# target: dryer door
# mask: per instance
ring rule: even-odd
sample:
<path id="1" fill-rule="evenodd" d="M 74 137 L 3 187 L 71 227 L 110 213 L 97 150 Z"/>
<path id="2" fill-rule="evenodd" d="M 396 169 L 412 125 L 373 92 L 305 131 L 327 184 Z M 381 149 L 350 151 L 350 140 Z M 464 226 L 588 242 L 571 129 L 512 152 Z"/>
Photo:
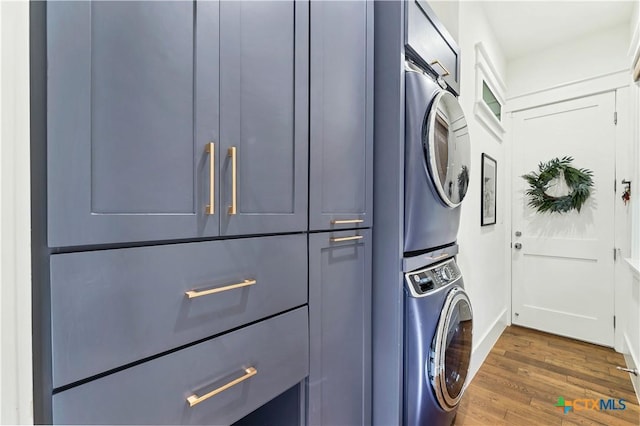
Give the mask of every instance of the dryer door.
<path id="1" fill-rule="evenodd" d="M 437 399 L 442 409 L 449 412 L 456 407 L 462 397 L 468 372 L 472 348 L 472 311 L 469 298 L 462 288 L 456 286 L 448 294 L 444 304 L 432 346 L 431 363 L 429 371 L 432 385 Z"/>
<path id="2" fill-rule="evenodd" d="M 422 133 L 423 148 L 428 170 L 435 187 L 443 203 L 452 208 L 458 206 L 464 198 L 468 189 L 470 168 L 470 143 L 468 129 L 465 117 L 457 98 L 447 91 L 441 91 L 434 99 L 425 117 Z"/>

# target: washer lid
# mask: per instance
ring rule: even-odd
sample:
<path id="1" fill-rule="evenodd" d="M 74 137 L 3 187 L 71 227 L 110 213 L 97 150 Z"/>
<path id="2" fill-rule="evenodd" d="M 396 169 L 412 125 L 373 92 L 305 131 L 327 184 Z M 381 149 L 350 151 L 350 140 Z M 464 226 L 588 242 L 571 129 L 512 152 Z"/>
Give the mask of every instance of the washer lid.
<path id="1" fill-rule="evenodd" d="M 470 143 L 467 123 L 461 107 L 456 97 L 446 91 L 441 91 L 434 99 L 425 117 L 422 133 L 423 150 L 428 171 L 436 189 L 443 203 L 450 207 L 456 207 L 462 202 L 468 189 L 470 173 Z"/>

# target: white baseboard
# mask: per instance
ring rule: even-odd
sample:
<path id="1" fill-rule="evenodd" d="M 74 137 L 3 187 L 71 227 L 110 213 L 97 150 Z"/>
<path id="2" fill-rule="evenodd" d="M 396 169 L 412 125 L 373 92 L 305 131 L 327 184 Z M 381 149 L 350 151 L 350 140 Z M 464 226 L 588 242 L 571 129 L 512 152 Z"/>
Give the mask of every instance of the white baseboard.
<path id="1" fill-rule="evenodd" d="M 622 355 L 624 355 L 625 361 L 627 368 L 634 369 L 640 369 L 640 362 L 638 362 L 637 354 L 635 352 L 629 340 L 628 336 L 625 331 L 624 337 L 626 348 L 626 352 Z M 630 375 L 631 380 L 636 394 L 636 398 L 640 401 L 640 376 Z"/>
<path id="2" fill-rule="evenodd" d="M 468 384 L 473 378 L 488 355 L 507 325 L 504 320 L 507 311 L 506 307 L 496 318 L 489 329 L 478 339 L 473 338 L 475 343 L 472 352 L 470 370 L 469 368 Z"/>

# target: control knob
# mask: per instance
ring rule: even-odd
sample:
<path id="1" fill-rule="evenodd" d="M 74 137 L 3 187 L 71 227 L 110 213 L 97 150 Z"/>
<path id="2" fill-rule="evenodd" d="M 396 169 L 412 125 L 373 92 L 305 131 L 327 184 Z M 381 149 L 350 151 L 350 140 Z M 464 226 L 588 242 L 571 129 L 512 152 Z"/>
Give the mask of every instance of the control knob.
<path id="1" fill-rule="evenodd" d="M 444 266 L 440 271 L 440 274 L 441 278 L 445 281 L 450 281 L 452 278 L 452 272 L 448 266 Z"/>

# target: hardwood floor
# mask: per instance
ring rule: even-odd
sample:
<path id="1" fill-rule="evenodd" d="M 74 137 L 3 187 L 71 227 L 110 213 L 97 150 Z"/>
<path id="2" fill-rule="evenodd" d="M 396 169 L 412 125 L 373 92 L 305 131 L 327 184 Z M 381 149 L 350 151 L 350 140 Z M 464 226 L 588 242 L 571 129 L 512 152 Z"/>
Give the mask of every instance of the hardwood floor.
<path id="1" fill-rule="evenodd" d="M 640 425 L 640 409 L 628 374 L 617 370 L 616 365 L 625 366 L 623 356 L 611 349 L 516 326 L 510 326 L 505 330 L 465 392 L 454 424 L 458 426 L 467 425 L 508 425 L 512 426 L 527 425 L 635 425 Z M 592 410 L 592 405 L 599 406 L 599 399 L 615 399 L 615 408 L 622 408 L 617 401 L 623 398 L 626 410 Z M 565 414 L 561 407 L 556 407 L 559 397 L 563 397 L 566 402 L 578 403 L 576 407 Z"/>

